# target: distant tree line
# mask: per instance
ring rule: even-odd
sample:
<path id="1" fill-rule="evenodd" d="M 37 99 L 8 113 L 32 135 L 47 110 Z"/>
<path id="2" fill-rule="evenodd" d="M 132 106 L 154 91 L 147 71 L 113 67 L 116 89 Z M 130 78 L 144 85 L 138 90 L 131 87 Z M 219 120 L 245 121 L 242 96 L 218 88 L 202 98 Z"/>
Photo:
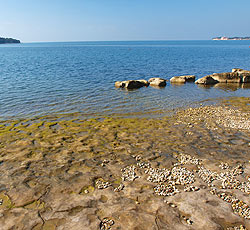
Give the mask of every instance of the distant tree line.
<path id="1" fill-rule="evenodd" d="M 20 43 L 20 40 L 15 39 L 11 38 L 6 38 L 0 37 L 0 44 L 13 43 Z"/>

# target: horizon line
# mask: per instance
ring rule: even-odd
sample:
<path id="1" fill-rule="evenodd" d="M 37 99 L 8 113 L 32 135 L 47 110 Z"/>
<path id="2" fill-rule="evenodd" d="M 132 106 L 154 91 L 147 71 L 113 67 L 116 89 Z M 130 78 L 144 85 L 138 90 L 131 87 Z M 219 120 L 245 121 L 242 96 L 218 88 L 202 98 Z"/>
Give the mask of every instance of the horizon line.
<path id="1" fill-rule="evenodd" d="M 212 39 L 167 39 L 165 40 L 161 39 L 157 40 L 158 39 L 154 40 L 75 40 L 59 41 L 24 41 L 24 42 L 20 40 L 22 44 L 23 43 L 49 43 L 72 42 L 136 42 L 153 41 L 209 41 L 211 40 L 212 42 Z"/>

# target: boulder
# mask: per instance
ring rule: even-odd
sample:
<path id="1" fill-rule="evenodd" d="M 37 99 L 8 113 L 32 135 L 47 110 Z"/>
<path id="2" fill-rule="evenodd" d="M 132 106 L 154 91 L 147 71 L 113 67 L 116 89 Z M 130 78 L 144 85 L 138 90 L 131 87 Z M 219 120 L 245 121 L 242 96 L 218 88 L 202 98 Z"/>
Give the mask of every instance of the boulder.
<path id="1" fill-rule="evenodd" d="M 148 82 L 149 82 L 150 86 L 152 86 L 165 87 L 166 85 L 166 80 L 161 78 L 150 78 Z"/>
<path id="2" fill-rule="evenodd" d="M 216 80 L 221 83 L 239 83 L 241 82 L 241 78 L 237 72 L 227 72 L 223 73 L 215 73 L 210 76 L 215 80 Z"/>
<path id="3" fill-rule="evenodd" d="M 195 76 L 193 75 L 187 75 L 185 76 L 176 76 L 171 78 L 170 81 L 172 83 L 181 83 L 190 82 L 194 82 L 195 80 Z"/>
<path id="4" fill-rule="evenodd" d="M 136 80 L 144 84 L 144 86 L 147 86 L 145 87 L 149 86 L 149 82 L 146 80 L 142 79 L 140 80 Z"/>
<path id="5" fill-rule="evenodd" d="M 213 78 L 212 75 L 208 75 L 204 77 L 197 80 L 195 83 L 198 84 L 210 85 L 218 83 L 218 81 Z"/>
<path id="6" fill-rule="evenodd" d="M 234 68 L 233 70 L 232 68 L 232 72 L 243 73 L 250 73 L 250 71 L 249 70 L 245 70 L 238 68 Z"/>
<path id="7" fill-rule="evenodd" d="M 200 84 L 204 84 L 209 85 L 207 84 L 225 83 L 250 83 L 250 71 L 237 68 L 232 69 L 232 72 L 219 73 L 215 73 L 211 75 L 208 75 L 202 78 L 197 80 L 195 83 Z"/>
<path id="8" fill-rule="evenodd" d="M 174 76 L 176 77 L 172 77 L 170 80 L 171 83 L 185 83 L 186 82 L 185 78 L 183 78 L 179 76 Z"/>
<path id="9" fill-rule="evenodd" d="M 240 78 L 241 78 L 241 82 L 244 83 L 250 83 L 250 72 L 249 70 L 245 70 L 237 68 L 233 68 L 235 69 L 232 69 L 232 73 L 237 73 Z"/>
<path id="10" fill-rule="evenodd" d="M 144 86 L 148 86 L 149 83 L 145 80 L 129 80 L 127 81 L 119 81 L 115 82 L 115 87 L 119 88 L 134 89 L 140 88 Z"/>
<path id="11" fill-rule="evenodd" d="M 233 74 L 235 72 L 240 72 L 245 70 L 238 68 L 233 68 L 232 70 Z"/>
<path id="12" fill-rule="evenodd" d="M 120 88 L 124 88 L 125 84 L 125 81 L 116 81 L 115 83 L 115 87 Z"/>
<path id="13" fill-rule="evenodd" d="M 244 72 L 240 74 L 242 84 L 243 83 L 250 83 L 250 71 L 248 72 Z"/>

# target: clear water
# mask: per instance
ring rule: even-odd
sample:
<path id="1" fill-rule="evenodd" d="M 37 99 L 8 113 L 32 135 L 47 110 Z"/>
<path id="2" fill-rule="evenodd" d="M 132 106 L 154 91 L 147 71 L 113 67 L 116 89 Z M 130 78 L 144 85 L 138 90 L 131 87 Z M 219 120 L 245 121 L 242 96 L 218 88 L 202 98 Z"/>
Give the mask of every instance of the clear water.
<path id="1" fill-rule="evenodd" d="M 84 42 L 16 44 L 0 46 L 0 119 L 6 119 L 14 117 L 28 117 L 59 113 L 79 112 L 89 115 L 136 112 L 148 112 L 158 110 L 167 110 L 189 105 L 196 102 L 208 99 L 235 96 L 250 96 L 250 85 L 226 87 L 222 86 L 206 88 L 193 84 L 186 84 L 182 86 L 175 86 L 168 83 L 164 89 L 158 89 L 150 87 L 131 91 L 114 88 L 114 82 L 119 80 L 138 79 L 148 79 L 152 77 L 160 77 L 169 79 L 173 76 L 188 74 L 194 74 L 198 78 L 216 72 L 227 72 L 234 68 L 250 69 L 250 41 L 145 41 L 141 42 Z"/>

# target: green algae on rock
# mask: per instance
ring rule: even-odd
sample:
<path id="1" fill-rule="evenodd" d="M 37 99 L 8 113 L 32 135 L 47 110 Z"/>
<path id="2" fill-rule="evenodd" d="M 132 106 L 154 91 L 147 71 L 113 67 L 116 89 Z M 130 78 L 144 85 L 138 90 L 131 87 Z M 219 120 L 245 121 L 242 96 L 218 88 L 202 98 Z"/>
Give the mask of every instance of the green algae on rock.
<path id="1" fill-rule="evenodd" d="M 248 213 L 249 197 L 250 158 L 249 154 L 250 132 L 247 125 L 249 121 L 249 98 L 229 98 L 214 106 L 205 106 L 176 111 L 173 115 L 159 118 L 115 117 L 104 117 L 100 119 L 83 119 L 80 114 L 55 116 L 13 121 L 1 121 L 0 126 L 0 158 L 1 188 L 0 199 L 0 219 L 4 230 L 16 227 L 23 229 L 56 229 L 60 227 L 67 229 L 97 229 L 110 223 L 111 229 L 191 229 L 223 229 L 241 225 L 250 228 L 250 222 Z M 229 125 L 231 121 L 236 125 Z M 242 127 L 242 118 L 245 122 Z"/>

